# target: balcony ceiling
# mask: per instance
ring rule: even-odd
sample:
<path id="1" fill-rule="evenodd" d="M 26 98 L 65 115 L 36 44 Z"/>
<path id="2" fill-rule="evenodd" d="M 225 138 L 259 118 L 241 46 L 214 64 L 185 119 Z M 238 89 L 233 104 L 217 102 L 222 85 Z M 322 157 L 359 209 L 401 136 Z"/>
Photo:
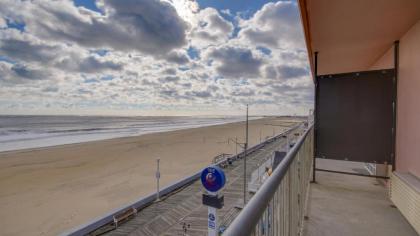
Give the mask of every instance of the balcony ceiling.
<path id="1" fill-rule="evenodd" d="M 400 39 L 420 18 L 420 0 L 303 0 L 299 0 L 300 5 L 308 50 L 311 55 L 314 52 L 318 51 L 318 75 L 368 70 L 392 45 L 394 41 Z"/>

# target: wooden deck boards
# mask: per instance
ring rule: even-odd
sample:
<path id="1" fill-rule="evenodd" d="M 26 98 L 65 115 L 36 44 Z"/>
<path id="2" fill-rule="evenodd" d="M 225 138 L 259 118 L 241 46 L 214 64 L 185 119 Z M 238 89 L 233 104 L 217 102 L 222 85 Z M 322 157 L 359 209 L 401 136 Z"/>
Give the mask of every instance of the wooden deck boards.
<path id="1" fill-rule="evenodd" d="M 201 201 L 203 189 L 199 180 L 169 196 L 165 196 L 161 201 L 154 203 L 140 211 L 137 216 L 121 225 L 116 229 L 108 232 L 106 235 L 113 236 L 127 235 L 150 236 L 163 235 L 167 236 L 180 235 L 207 235 L 207 207 L 202 205 Z M 223 191 L 225 202 L 224 208 L 218 211 L 220 224 L 226 226 L 230 224 L 240 211 L 236 206 L 241 204 L 243 200 L 243 160 L 237 160 L 231 165 L 224 169 L 227 176 L 227 184 Z M 257 165 L 270 158 L 275 150 L 282 150 L 285 145 L 284 139 L 280 139 L 250 154 L 247 159 L 247 178 L 249 179 L 253 170 L 257 169 Z M 187 234 L 184 234 L 183 227 L 184 223 L 191 226 L 187 229 Z"/>

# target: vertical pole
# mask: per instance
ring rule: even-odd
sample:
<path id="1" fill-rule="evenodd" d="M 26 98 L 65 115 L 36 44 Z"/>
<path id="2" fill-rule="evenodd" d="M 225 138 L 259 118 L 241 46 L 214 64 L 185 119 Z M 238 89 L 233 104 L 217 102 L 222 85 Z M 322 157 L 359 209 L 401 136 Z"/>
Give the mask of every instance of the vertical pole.
<path id="1" fill-rule="evenodd" d="M 217 209 L 209 206 L 208 209 L 208 236 L 217 236 L 218 234 L 218 222 Z"/>
<path id="2" fill-rule="evenodd" d="M 393 81 L 394 88 L 393 101 L 393 117 L 392 138 L 393 140 L 392 147 L 391 159 L 392 163 L 392 171 L 396 171 L 396 130 L 397 110 L 397 101 L 398 83 L 399 63 L 399 42 L 398 40 L 394 42 L 394 67 L 395 75 Z"/>
<path id="3" fill-rule="evenodd" d="M 317 117 L 318 109 L 318 95 L 319 91 L 318 78 L 317 79 L 318 73 L 318 52 L 315 52 L 315 60 L 314 77 L 315 75 L 314 81 L 315 87 L 314 116 L 314 145 L 313 164 L 313 168 L 312 172 L 313 172 L 312 182 L 315 183 L 316 183 L 316 160 L 317 140 L 317 131 L 318 119 L 317 121 L 318 115 Z"/>
<path id="4" fill-rule="evenodd" d="M 261 164 L 257 163 L 257 169 L 258 183 L 262 182 L 260 180 L 260 165 Z"/>
<path id="5" fill-rule="evenodd" d="M 157 169 L 156 173 L 157 185 L 157 200 L 161 199 L 160 198 L 159 179 L 160 181 L 160 159 L 157 159 Z"/>
<path id="6" fill-rule="evenodd" d="M 237 155 L 238 152 L 237 151 L 238 141 L 236 136 L 235 139 L 235 154 Z"/>
<path id="7" fill-rule="evenodd" d="M 244 189 L 243 196 L 243 202 L 245 208 L 246 200 L 246 196 L 247 188 L 246 183 L 247 185 L 246 174 L 246 169 L 247 171 L 246 164 L 247 153 L 248 143 L 248 103 L 246 106 L 246 138 L 244 148 L 244 181 L 243 185 L 244 183 L 243 191 Z"/>

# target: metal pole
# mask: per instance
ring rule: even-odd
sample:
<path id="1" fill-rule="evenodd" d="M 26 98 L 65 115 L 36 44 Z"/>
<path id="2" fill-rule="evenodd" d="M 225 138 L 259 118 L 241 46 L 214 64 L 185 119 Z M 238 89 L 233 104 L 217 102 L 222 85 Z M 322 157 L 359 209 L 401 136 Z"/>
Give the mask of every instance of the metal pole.
<path id="1" fill-rule="evenodd" d="M 237 151 L 238 144 L 237 137 L 235 137 L 235 154 L 237 155 L 238 152 Z"/>
<path id="2" fill-rule="evenodd" d="M 217 210 L 215 207 L 209 206 L 208 207 L 208 236 L 217 236 L 218 234 L 219 225 L 218 218 Z M 208 192 L 208 194 L 213 196 L 217 196 L 217 193 Z"/>
<path id="3" fill-rule="evenodd" d="M 318 110 L 318 96 L 319 88 L 317 76 L 318 74 L 318 52 L 315 52 L 315 65 L 314 72 L 315 76 L 314 80 L 315 84 L 315 88 L 314 115 L 314 147 L 313 164 L 313 168 L 312 172 L 313 172 L 312 182 L 315 183 L 316 183 L 316 162 L 317 142 L 317 131 L 318 122 L 317 118 L 318 118 L 317 114 Z"/>
<path id="4" fill-rule="evenodd" d="M 159 187 L 160 171 L 160 159 L 157 159 L 157 169 L 156 173 L 157 185 L 157 200 L 161 199 L 160 198 L 160 192 L 159 194 L 160 190 Z"/>
<path id="5" fill-rule="evenodd" d="M 243 202 L 245 208 L 246 200 L 246 191 L 247 193 L 246 186 L 247 182 L 246 177 L 246 160 L 247 156 L 248 140 L 248 103 L 246 106 L 246 138 L 244 148 L 244 181 L 243 185 L 244 183 L 243 191 L 244 189 L 243 196 Z"/>
<path id="6" fill-rule="evenodd" d="M 393 102 L 393 117 L 392 138 L 392 142 L 393 140 L 392 147 L 391 159 L 392 161 L 392 171 L 396 171 L 396 131 L 397 111 L 397 101 L 398 83 L 399 63 L 399 42 L 398 40 L 394 42 L 394 66 L 395 74 L 393 82 L 394 87 Z"/>

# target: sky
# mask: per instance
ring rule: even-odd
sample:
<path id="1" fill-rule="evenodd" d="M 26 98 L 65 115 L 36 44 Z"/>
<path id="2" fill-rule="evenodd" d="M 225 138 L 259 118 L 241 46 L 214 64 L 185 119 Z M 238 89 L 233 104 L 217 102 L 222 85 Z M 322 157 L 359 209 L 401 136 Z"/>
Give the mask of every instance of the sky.
<path id="1" fill-rule="evenodd" d="M 250 113 L 254 115 L 271 115 L 306 114 L 313 105 L 313 88 L 297 1 L 225 0 L 38 0 L 31 1 L 0 0 L 0 114 L 101 115 L 243 115 L 246 103 L 250 105 Z"/>

